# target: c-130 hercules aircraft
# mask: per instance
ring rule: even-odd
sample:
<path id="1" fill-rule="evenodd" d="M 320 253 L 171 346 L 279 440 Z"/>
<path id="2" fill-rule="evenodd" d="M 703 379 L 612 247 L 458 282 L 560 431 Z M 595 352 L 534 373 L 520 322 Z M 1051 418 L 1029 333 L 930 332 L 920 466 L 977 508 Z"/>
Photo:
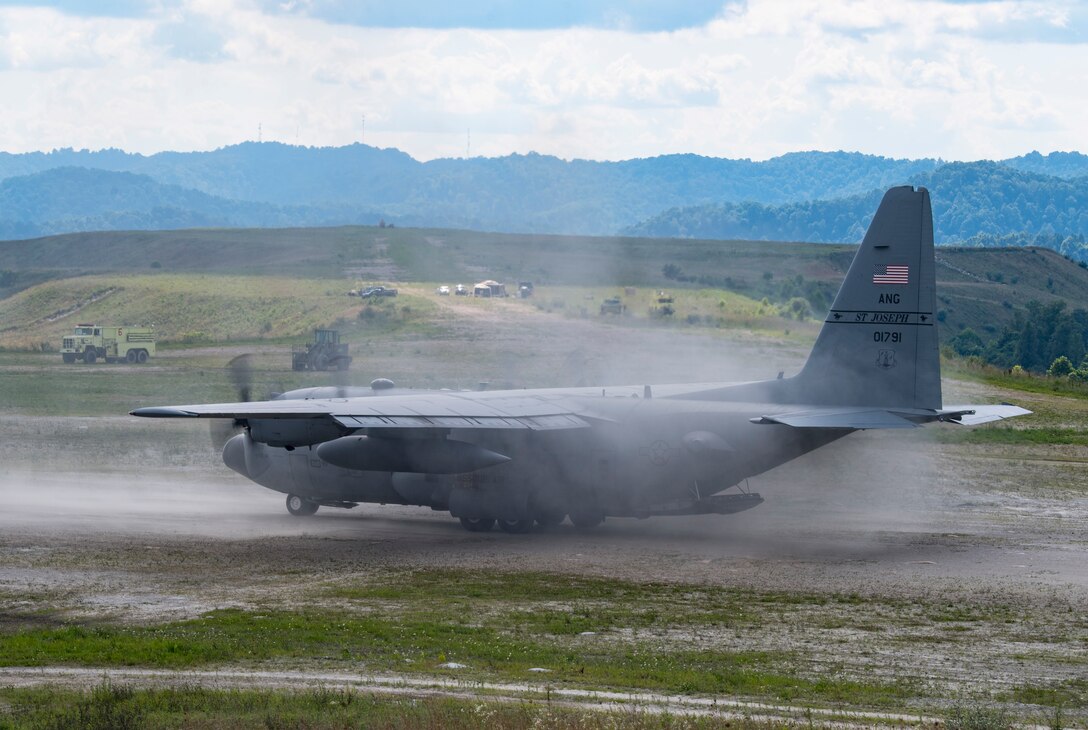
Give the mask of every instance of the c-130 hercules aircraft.
<path id="1" fill-rule="evenodd" d="M 244 429 L 225 444 L 222 457 L 227 466 L 261 485 L 287 494 L 287 508 L 295 515 L 312 514 L 321 505 L 350 507 L 362 502 L 426 506 L 451 513 L 469 530 L 485 532 L 497 524 L 508 533 L 525 532 L 535 524 L 554 526 L 568 517 L 576 527 L 595 527 L 606 518 L 740 512 L 764 501 L 757 493 L 727 491 L 752 477 L 859 430 L 911 428 L 934 421 L 971 425 L 1030 413 L 1014 405 L 942 406 L 935 304 L 935 270 L 930 199 L 925 188 L 897 187 L 886 193 L 802 370 L 793 377 L 737 384 L 696 384 L 474 392 L 396 390 L 388 380 L 369 389 L 312 388 L 288 392 L 270 401 L 141 408 L 131 414 L 146 417 L 231 419 Z"/>

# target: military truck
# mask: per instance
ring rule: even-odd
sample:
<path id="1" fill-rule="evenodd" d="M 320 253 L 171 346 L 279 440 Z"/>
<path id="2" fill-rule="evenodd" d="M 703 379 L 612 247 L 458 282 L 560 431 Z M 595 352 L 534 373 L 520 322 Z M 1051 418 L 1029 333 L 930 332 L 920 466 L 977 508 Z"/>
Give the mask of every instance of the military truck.
<path id="1" fill-rule="evenodd" d="M 340 335 L 337 330 L 325 329 L 315 329 L 312 342 L 294 345 L 292 349 L 292 369 L 296 371 L 313 370 L 347 370 L 353 358 L 348 353 L 348 344 L 340 342 Z"/>
<path id="2" fill-rule="evenodd" d="M 79 360 L 91 365 L 100 359 L 108 363 L 120 362 L 135 363 L 146 363 L 148 359 L 156 354 L 156 340 L 153 327 L 107 326 L 91 324 L 77 324 L 71 335 L 66 335 L 62 341 L 61 353 L 63 362 L 73 363 Z"/>
<path id="3" fill-rule="evenodd" d="M 600 315 L 613 314 L 623 314 L 626 310 L 626 306 L 624 305 L 619 297 L 612 297 L 604 299 L 600 307 Z"/>

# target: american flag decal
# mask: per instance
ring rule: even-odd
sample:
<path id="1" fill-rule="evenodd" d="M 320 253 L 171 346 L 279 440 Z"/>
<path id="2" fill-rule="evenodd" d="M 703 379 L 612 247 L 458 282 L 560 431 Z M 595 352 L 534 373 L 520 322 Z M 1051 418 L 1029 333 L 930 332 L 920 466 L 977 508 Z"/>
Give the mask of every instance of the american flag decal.
<path id="1" fill-rule="evenodd" d="M 873 284 L 886 285 L 907 285 L 909 282 L 909 265 L 901 265 L 879 264 L 874 266 L 874 271 L 872 279 Z"/>

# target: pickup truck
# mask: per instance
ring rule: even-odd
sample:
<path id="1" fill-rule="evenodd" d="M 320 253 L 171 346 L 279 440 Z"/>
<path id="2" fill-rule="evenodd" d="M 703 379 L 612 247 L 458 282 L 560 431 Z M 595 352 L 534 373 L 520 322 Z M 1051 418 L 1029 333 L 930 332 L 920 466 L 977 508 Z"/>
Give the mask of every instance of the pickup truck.
<path id="1" fill-rule="evenodd" d="M 358 294 L 362 298 L 385 297 L 395 297 L 398 293 L 397 289 L 393 288 L 389 288 L 382 286 L 375 286 L 371 287 L 368 287 Z"/>

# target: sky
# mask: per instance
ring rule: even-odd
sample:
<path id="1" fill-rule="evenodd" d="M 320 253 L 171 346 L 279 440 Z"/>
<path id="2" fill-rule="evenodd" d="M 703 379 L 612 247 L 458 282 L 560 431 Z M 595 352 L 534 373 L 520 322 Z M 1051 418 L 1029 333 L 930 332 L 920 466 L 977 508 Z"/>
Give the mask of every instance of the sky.
<path id="1" fill-rule="evenodd" d="M 134 0 L 0 2 L 0 152 L 117 148 L 141 153 L 208 150 L 255 139 L 311 146 L 339 146 L 356 142 L 401 149 L 419 160 L 534 152 L 572 159 L 618 160 L 677 153 L 760 160 L 799 150 L 848 150 L 899 158 L 1001 159 L 1035 151 L 1088 151 L 1088 2 L 1069 0 L 632 0 L 561 0 L 525 2 L 502 0 Z"/>

